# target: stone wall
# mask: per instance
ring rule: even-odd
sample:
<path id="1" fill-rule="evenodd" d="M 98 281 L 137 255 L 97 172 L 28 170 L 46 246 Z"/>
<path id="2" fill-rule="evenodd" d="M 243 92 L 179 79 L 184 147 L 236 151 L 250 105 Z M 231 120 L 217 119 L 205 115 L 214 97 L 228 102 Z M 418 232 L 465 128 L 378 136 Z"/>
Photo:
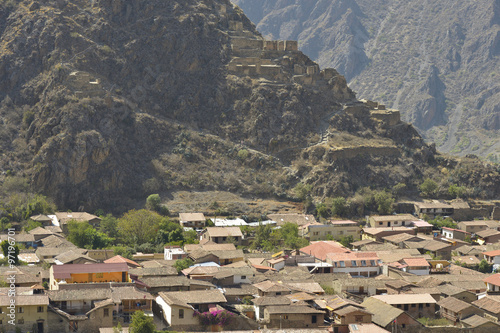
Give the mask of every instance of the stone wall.
<path id="1" fill-rule="evenodd" d="M 370 115 L 371 117 L 380 121 L 386 125 L 391 126 L 397 125 L 401 121 L 400 116 L 400 112 L 396 110 L 370 110 Z"/>

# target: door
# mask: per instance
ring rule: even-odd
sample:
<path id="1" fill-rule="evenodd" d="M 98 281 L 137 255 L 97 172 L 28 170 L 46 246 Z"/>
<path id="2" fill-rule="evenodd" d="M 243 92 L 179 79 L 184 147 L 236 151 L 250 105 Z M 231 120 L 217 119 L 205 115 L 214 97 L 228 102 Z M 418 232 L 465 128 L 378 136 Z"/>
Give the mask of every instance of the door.
<path id="1" fill-rule="evenodd" d="M 44 333 L 44 328 L 43 321 L 41 322 L 37 322 L 37 333 Z"/>

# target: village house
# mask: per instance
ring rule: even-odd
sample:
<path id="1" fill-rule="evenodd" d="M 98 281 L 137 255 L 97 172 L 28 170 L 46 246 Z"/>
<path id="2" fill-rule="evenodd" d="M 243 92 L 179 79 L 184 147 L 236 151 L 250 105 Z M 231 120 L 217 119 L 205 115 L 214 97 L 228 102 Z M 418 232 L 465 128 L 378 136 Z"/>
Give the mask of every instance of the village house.
<path id="1" fill-rule="evenodd" d="M 383 243 L 383 237 L 404 233 L 412 235 L 416 235 L 415 229 L 404 227 L 391 227 L 389 228 L 363 228 L 362 239 L 368 239 Z"/>
<path id="2" fill-rule="evenodd" d="M 30 219 L 36 222 L 40 222 L 42 225 L 42 227 L 49 226 L 53 225 L 52 224 L 52 220 L 50 217 L 40 214 L 42 215 L 35 215 L 30 217 Z"/>
<path id="3" fill-rule="evenodd" d="M 323 324 L 324 312 L 305 305 L 285 305 L 283 306 L 270 306 L 265 308 L 263 322 L 270 328 L 315 328 Z"/>
<path id="4" fill-rule="evenodd" d="M 481 245 L 486 244 L 494 244 L 500 241 L 500 231 L 493 229 L 485 229 L 487 230 L 480 231 L 476 233 L 476 242 Z"/>
<path id="5" fill-rule="evenodd" d="M 437 217 L 442 217 L 451 216 L 454 211 L 452 206 L 446 203 L 435 200 L 432 202 L 414 202 L 415 212 L 418 217 L 422 218 L 426 216 L 429 218 L 433 219 Z"/>
<path id="6" fill-rule="evenodd" d="M 443 284 L 439 286 L 439 290 L 441 293 L 442 298 L 447 297 L 453 297 L 459 300 L 463 301 L 467 303 L 471 303 L 477 300 L 477 296 L 476 293 L 471 292 L 462 288 L 449 284 Z"/>
<path id="7" fill-rule="evenodd" d="M 398 268 L 405 272 L 416 275 L 429 275 L 430 271 L 430 265 L 426 259 L 422 258 L 405 258 L 398 262 L 400 265 L 396 268 Z"/>
<path id="8" fill-rule="evenodd" d="M 187 257 L 187 253 L 181 248 L 178 246 L 165 246 L 164 249 L 164 260 L 176 260 L 183 259 Z"/>
<path id="9" fill-rule="evenodd" d="M 313 224 L 317 223 L 317 222 L 313 215 L 299 214 L 293 214 L 289 213 L 291 214 L 269 214 L 267 215 L 268 219 L 269 219 L 276 222 L 277 226 L 281 226 L 285 224 L 286 223 L 292 223 L 298 225 L 299 227 L 308 224 Z"/>
<path id="10" fill-rule="evenodd" d="M 478 331 L 487 332 L 494 332 L 499 330 L 500 328 L 499 324 L 490 320 L 489 320 L 484 317 L 477 315 L 473 315 L 461 321 L 465 328 L 474 329 Z"/>
<path id="11" fill-rule="evenodd" d="M 256 320 L 264 320 L 264 311 L 267 307 L 272 306 L 286 306 L 292 303 L 290 299 L 284 296 L 264 296 L 258 297 L 252 300 Z"/>
<path id="12" fill-rule="evenodd" d="M 483 257 L 488 263 L 492 265 L 496 264 L 500 264 L 500 250 L 492 250 L 494 251 L 490 251 L 482 252 Z"/>
<path id="13" fill-rule="evenodd" d="M 470 304 L 452 297 L 448 297 L 443 299 L 442 299 L 436 304 L 440 306 L 440 315 L 445 318 L 449 320 L 453 323 L 456 323 L 473 315 L 478 315 L 482 316 L 485 312 Z"/>
<path id="14" fill-rule="evenodd" d="M 493 296 L 493 297 L 487 295 L 487 296 L 481 298 L 476 301 L 472 302 L 473 305 L 484 311 L 484 316 L 485 318 L 494 322 L 500 322 L 500 301 L 497 297 Z"/>
<path id="15" fill-rule="evenodd" d="M 81 283 L 119 282 L 129 282 L 128 270 L 129 269 L 126 263 L 117 263 L 107 264 L 101 263 L 103 264 L 81 264 L 59 265 L 54 265 L 50 267 L 50 285 L 49 283 L 50 290 L 58 290 L 60 284 Z"/>
<path id="16" fill-rule="evenodd" d="M 404 331 L 411 332 L 412 330 L 416 330 L 423 327 L 423 325 L 410 315 L 400 308 L 394 307 L 374 297 L 368 297 L 361 304 L 367 311 L 373 314 L 372 318 L 372 322 L 383 328 L 392 332 L 397 331 L 399 332 Z M 404 295 L 405 298 L 408 295 Z"/>
<path id="17" fill-rule="evenodd" d="M 411 316 L 415 318 L 427 317 L 432 318 L 435 316 L 435 312 L 439 309 L 436 305 L 437 301 L 429 294 L 400 294 L 396 295 L 376 295 L 371 297 L 384 302 L 392 306 L 402 310 L 406 312 Z"/>
<path id="18" fill-rule="evenodd" d="M 102 219 L 97 216 L 93 215 L 86 212 L 54 212 L 55 219 L 53 219 L 53 224 L 58 225 L 62 229 L 63 233 L 68 234 L 68 229 L 67 224 L 71 221 L 81 222 L 85 222 L 89 223 L 93 228 L 98 228 Z"/>
<path id="19" fill-rule="evenodd" d="M 361 277 L 371 277 L 379 275 L 381 271 L 380 266 L 381 262 L 375 252 L 355 252 L 351 253 L 327 253 L 327 263 L 333 264 L 333 273 L 348 273 L 352 276 Z"/>
<path id="20" fill-rule="evenodd" d="M 199 319 L 194 315 L 195 311 L 203 313 L 209 311 L 209 309 L 214 308 L 218 304 L 225 304 L 227 301 L 223 294 L 217 290 L 207 290 L 205 291 L 193 291 L 171 292 L 160 292 L 156 300 L 156 302 L 162 310 L 162 313 L 166 321 L 171 327 L 171 329 L 179 331 L 199 330 L 201 328 Z"/>
<path id="21" fill-rule="evenodd" d="M 446 227 L 443 227 L 442 230 L 441 234 L 448 239 L 456 239 L 460 240 L 465 241 L 467 237 L 470 239 L 471 234 L 467 232 L 459 229 L 455 229 Z"/>
<path id="22" fill-rule="evenodd" d="M 487 293 L 490 294 L 500 294 L 500 273 L 498 273 L 490 276 L 482 280 L 486 283 L 487 287 Z"/>
<path id="23" fill-rule="evenodd" d="M 47 295 L 33 293 L 33 289 L 29 288 L 16 288 L 15 305 L 15 318 L 8 317 L 9 311 L 8 307 L 11 306 L 11 301 L 12 297 L 8 295 L 10 288 L 0 288 L 0 326 L 7 330 L 8 326 L 18 328 L 23 332 L 32 332 L 34 328 L 40 333 L 49 332 L 48 311 L 49 299 Z M 12 326 L 7 323 L 11 320 L 14 320 L 14 325 Z"/>
<path id="24" fill-rule="evenodd" d="M 73 264 L 97 263 L 97 261 L 82 253 L 83 252 L 79 249 L 74 249 L 76 250 L 70 250 L 62 253 L 54 257 L 54 264 L 58 265 Z"/>
<path id="25" fill-rule="evenodd" d="M 208 227 L 201 233 L 201 239 L 208 240 L 218 244 L 231 242 L 238 245 L 242 244 L 243 235 L 239 227 Z"/>
<path id="26" fill-rule="evenodd" d="M 300 249 L 301 253 L 315 257 L 318 261 L 326 261 L 328 253 L 348 253 L 351 251 L 340 244 L 334 241 L 316 241 L 318 242 L 313 242 L 309 245 Z"/>
<path id="27" fill-rule="evenodd" d="M 141 265 L 134 261 L 127 258 L 125 258 L 119 255 L 114 256 L 114 257 L 104 260 L 104 263 L 108 264 L 113 263 L 123 263 L 127 264 L 128 267 L 132 269 L 141 267 Z"/>
<path id="28" fill-rule="evenodd" d="M 398 215 L 391 215 L 371 216 L 367 219 L 369 223 L 372 228 L 377 228 L 400 227 L 406 227 L 411 226 L 412 221 L 416 220 L 416 217 L 410 214 L 402 214 Z"/>
<path id="29" fill-rule="evenodd" d="M 221 267 L 213 276 L 213 283 L 219 286 L 227 286 L 245 284 L 250 284 L 252 280 L 249 280 L 255 276 L 254 270 L 247 266 L 242 267 Z"/>
<path id="30" fill-rule="evenodd" d="M 179 213 L 179 222 L 182 227 L 192 228 L 197 229 L 201 229 L 205 227 L 206 218 L 205 217 L 203 213 Z"/>
<path id="31" fill-rule="evenodd" d="M 367 245 L 382 245 L 382 243 L 376 241 L 371 239 L 364 239 L 362 240 L 353 242 L 351 245 L 354 251 L 355 250 L 360 250 Z"/>
<path id="32" fill-rule="evenodd" d="M 393 244 L 394 245 L 400 248 L 404 248 L 405 247 L 404 242 L 408 241 L 412 241 L 416 242 L 420 241 L 424 241 L 426 239 L 421 238 L 421 237 L 405 233 L 400 233 L 402 234 L 397 234 L 389 236 L 386 236 L 382 238 L 385 243 Z"/>
<path id="33" fill-rule="evenodd" d="M 412 221 L 410 226 L 414 228 L 418 234 L 431 234 L 433 229 L 433 225 L 423 220 L 418 219 L 413 221 Z"/>
<path id="34" fill-rule="evenodd" d="M 484 221 L 463 221 L 458 223 L 457 225 L 458 229 L 462 230 L 469 233 L 476 233 L 490 228 L 488 226 Z"/>
<path id="35" fill-rule="evenodd" d="M 290 294 L 292 293 L 291 289 L 287 286 L 281 283 L 275 282 L 273 282 L 269 280 L 266 280 L 259 283 L 256 283 L 252 285 L 258 289 L 258 296 L 262 297 L 263 296 L 278 296 Z"/>
<path id="36" fill-rule="evenodd" d="M 310 224 L 306 225 L 307 231 L 304 236 L 310 240 L 310 241 L 325 240 L 329 238 L 339 240 L 343 237 L 348 236 L 352 236 L 356 240 L 360 239 L 361 232 L 361 228 L 359 227 L 357 222 L 351 221 L 331 221 L 327 224 Z"/>
<path id="37" fill-rule="evenodd" d="M 334 327 L 339 328 L 336 330 L 340 333 L 344 332 L 348 332 L 347 325 L 355 323 L 372 323 L 372 314 L 359 306 L 349 305 L 333 311 L 334 315 Z"/>

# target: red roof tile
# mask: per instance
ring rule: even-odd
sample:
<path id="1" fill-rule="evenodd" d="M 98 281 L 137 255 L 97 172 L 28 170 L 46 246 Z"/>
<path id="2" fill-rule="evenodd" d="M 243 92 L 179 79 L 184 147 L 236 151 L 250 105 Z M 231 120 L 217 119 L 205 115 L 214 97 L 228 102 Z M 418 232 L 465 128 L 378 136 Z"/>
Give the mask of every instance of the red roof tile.
<path id="1" fill-rule="evenodd" d="M 139 267 L 141 267 L 141 265 L 129 259 L 123 257 L 119 255 L 117 255 L 104 261 L 104 263 L 123 263 L 121 262 L 127 263 L 128 266 Z"/>
<path id="2" fill-rule="evenodd" d="M 489 276 L 489 277 L 483 279 L 484 282 L 492 284 L 498 286 L 500 286 L 500 273 Z"/>
<path id="3" fill-rule="evenodd" d="M 318 241 L 320 242 L 315 242 L 305 247 L 300 249 L 301 252 L 311 255 L 321 260 L 326 260 L 327 254 L 330 253 L 349 253 L 350 251 L 334 242 Z"/>

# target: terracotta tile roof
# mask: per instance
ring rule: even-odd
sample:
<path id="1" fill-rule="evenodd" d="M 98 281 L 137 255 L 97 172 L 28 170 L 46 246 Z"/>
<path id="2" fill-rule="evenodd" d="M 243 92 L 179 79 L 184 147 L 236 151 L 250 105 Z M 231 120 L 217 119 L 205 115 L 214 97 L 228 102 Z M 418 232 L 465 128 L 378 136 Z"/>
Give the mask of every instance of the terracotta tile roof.
<path id="1" fill-rule="evenodd" d="M 104 263 L 125 263 L 129 266 L 137 268 L 142 266 L 136 262 L 129 259 L 123 257 L 119 255 L 117 255 L 113 257 L 104 261 Z"/>
<path id="2" fill-rule="evenodd" d="M 483 255 L 486 255 L 491 257 L 498 256 L 500 255 L 500 250 L 496 250 L 492 251 L 482 252 Z"/>
<path id="3" fill-rule="evenodd" d="M 52 266 L 55 279 L 65 279 L 70 278 L 72 273 L 93 273 L 116 272 L 128 272 L 129 269 L 126 263 L 117 263 L 107 264 L 102 263 L 98 264 L 78 264 L 56 265 Z"/>
<path id="4" fill-rule="evenodd" d="M 484 281 L 484 282 L 492 284 L 498 286 L 500 286 L 500 273 L 498 273 L 493 275 L 492 275 L 482 280 Z"/>
<path id="5" fill-rule="evenodd" d="M 318 242 L 314 242 L 307 246 L 300 249 L 301 252 L 311 255 L 325 262 L 328 253 L 348 253 L 351 251 L 341 246 L 336 242 L 320 241 Z"/>
<path id="6" fill-rule="evenodd" d="M 401 260 L 409 266 L 411 266 L 416 267 L 414 266 L 423 267 L 429 267 L 430 265 L 425 258 L 405 258 Z"/>

